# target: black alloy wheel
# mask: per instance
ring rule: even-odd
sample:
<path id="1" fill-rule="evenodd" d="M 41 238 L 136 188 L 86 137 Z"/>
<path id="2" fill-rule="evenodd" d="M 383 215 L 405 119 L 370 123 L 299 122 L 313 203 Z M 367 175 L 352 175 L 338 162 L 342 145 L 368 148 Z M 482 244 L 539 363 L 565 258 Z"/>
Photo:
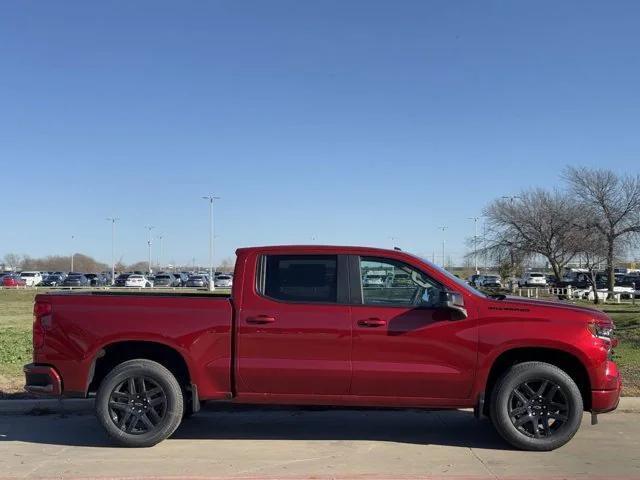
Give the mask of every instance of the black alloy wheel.
<path id="1" fill-rule="evenodd" d="M 109 415 L 116 426 L 121 430 L 130 434 L 138 435 L 150 432 L 161 425 L 167 411 L 167 397 L 162 387 L 151 378 L 142 376 L 132 376 L 119 383 L 111 392 L 109 400 Z"/>
<path id="2" fill-rule="evenodd" d="M 146 359 L 133 359 L 121 363 L 113 368 L 100 383 L 96 396 L 95 404 L 96 416 L 108 435 L 119 445 L 129 447 L 150 447 L 171 436 L 179 426 L 185 409 L 183 389 L 172 372 L 158 362 Z"/>
<path id="3" fill-rule="evenodd" d="M 508 403 L 509 416 L 514 426 L 525 435 L 535 438 L 548 437 L 552 435 L 569 420 L 569 403 L 559 384 L 545 379 L 525 381 L 512 390 Z"/>
<path id="4" fill-rule="evenodd" d="M 530 361 L 513 365 L 503 373 L 493 388 L 490 396 L 489 411 L 491 421 L 498 432 L 507 442 L 519 449 L 535 451 L 546 451 L 553 450 L 567 443 L 577 433 L 582 420 L 584 408 L 582 394 L 575 381 L 567 372 L 552 364 L 538 361 Z"/>

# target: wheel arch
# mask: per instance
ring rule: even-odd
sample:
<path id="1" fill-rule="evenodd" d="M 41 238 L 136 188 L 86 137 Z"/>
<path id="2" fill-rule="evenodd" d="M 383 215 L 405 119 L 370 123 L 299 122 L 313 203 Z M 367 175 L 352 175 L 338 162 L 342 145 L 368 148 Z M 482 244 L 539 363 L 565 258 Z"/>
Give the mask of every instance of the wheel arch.
<path id="1" fill-rule="evenodd" d="M 484 392 L 484 413 L 487 415 L 492 391 L 501 375 L 514 365 L 530 361 L 544 362 L 555 366 L 566 372 L 574 381 L 580 390 L 585 410 L 589 410 L 591 406 L 591 383 L 587 369 L 579 357 L 572 352 L 560 348 L 550 347 L 532 347 L 528 346 L 507 349 L 498 354 L 492 362 L 482 388 Z"/>
<path id="2" fill-rule="evenodd" d="M 117 365 L 125 361 L 140 358 L 155 361 L 164 366 L 173 373 L 181 386 L 188 387 L 194 380 L 187 358 L 175 347 L 156 340 L 144 340 L 122 339 L 103 345 L 94 356 L 86 383 L 86 393 L 95 392 L 106 375 Z"/>

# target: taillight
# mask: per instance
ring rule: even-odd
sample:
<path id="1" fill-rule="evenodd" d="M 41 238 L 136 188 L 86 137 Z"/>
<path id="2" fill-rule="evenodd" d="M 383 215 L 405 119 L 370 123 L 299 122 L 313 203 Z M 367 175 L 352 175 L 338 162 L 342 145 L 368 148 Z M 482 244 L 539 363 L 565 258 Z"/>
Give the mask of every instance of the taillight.
<path id="1" fill-rule="evenodd" d="M 33 335 L 33 346 L 34 350 L 40 348 L 44 345 L 45 337 L 45 325 L 43 321 L 43 317 L 51 316 L 52 311 L 52 307 L 50 303 L 40 301 L 36 301 L 34 305 Z M 46 319 L 47 327 L 50 323 L 50 318 Z"/>

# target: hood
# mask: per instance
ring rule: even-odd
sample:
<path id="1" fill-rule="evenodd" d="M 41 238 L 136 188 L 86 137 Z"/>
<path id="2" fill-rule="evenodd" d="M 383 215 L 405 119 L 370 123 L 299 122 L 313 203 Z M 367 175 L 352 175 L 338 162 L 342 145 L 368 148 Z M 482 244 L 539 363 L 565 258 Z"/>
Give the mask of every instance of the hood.
<path id="1" fill-rule="evenodd" d="M 556 301 L 543 300 L 526 298 L 515 296 L 508 296 L 503 300 L 493 300 L 491 307 L 502 307 L 506 309 L 514 308 L 531 310 L 532 312 L 540 308 L 578 314 L 586 320 L 593 319 L 597 319 L 602 321 L 611 322 L 610 317 L 605 313 L 597 309 Z"/>

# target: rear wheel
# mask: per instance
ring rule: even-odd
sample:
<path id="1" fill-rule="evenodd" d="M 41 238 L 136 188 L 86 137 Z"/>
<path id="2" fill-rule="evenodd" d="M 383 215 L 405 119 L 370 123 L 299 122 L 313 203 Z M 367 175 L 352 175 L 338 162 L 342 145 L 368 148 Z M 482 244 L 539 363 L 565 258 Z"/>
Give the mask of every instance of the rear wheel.
<path id="1" fill-rule="evenodd" d="M 583 414 L 583 403 L 581 393 L 572 378 L 564 371 L 553 365 L 541 362 L 525 362 L 514 366 L 505 373 L 494 388 L 490 405 L 491 419 L 498 433 L 512 445 L 523 450 L 546 451 L 555 449 L 567 443 L 576 433 L 580 425 Z"/>
<path id="2" fill-rule="evenodd" d="M 130 447 L 144 447 L 153 446 L 171 435 L 180 424 L 183 413 L 183 395 L 180 386 L 171 372 L 157 362 L 143 359 L 135 359 L 123 363 L 114 368 L 101 383 L 96 398 L 96 415 L 110 437 L 120 445 Z"/>

